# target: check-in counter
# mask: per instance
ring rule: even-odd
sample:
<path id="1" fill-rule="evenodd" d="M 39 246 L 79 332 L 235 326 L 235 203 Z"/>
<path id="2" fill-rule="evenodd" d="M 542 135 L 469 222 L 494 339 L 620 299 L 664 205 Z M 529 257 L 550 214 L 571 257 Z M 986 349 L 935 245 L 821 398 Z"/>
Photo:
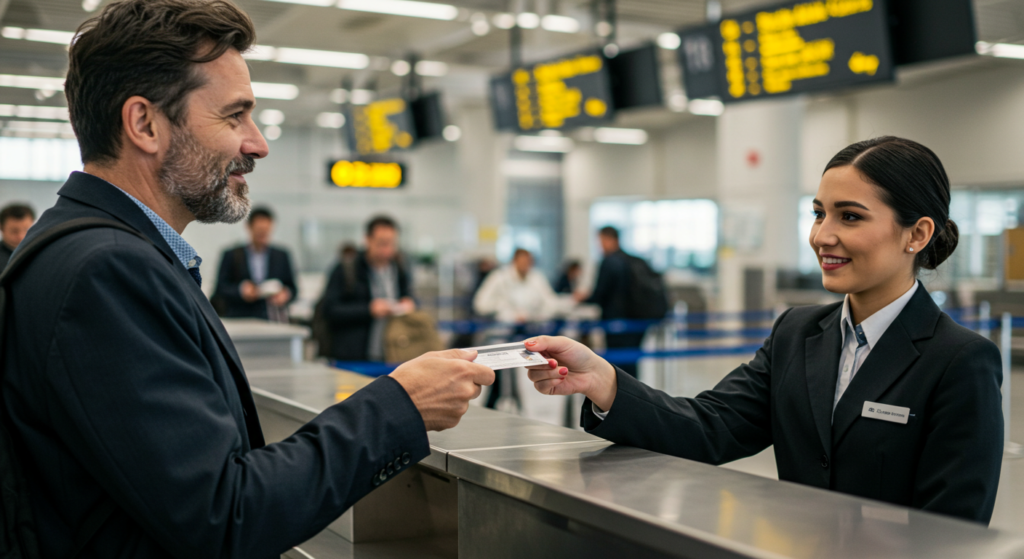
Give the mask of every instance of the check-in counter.
<path id="1" fill-rule="evenodd" d="M 397 557 L 527 558 L 681 557 L 690 558 L 1024 558 L 1024 535 L 994 530 L 963 521 L 814 488 L 764 478 L 611 443 L 581 432 L 472 406 L 457 428 L 430 435 L 431 455 L 364 498 L 322 534 L 284 556 L 305 559 Z M 289 369 L 246 362 L 268 440 L 281 439 L 346 394 L 337 388 L 371 380 L 316 364 L 301 364 Z"/>
<path id="2" fill-rule="evenodd" d="M 301 362 L 304 357 L 304 341 L 310 337 L 311 331 L 307 327 L 255 319 L 235 319 L 225 318 L 222 322 L 238 353 L 241 358 L 265 358 L 286 357 L 295 362 Z"/>

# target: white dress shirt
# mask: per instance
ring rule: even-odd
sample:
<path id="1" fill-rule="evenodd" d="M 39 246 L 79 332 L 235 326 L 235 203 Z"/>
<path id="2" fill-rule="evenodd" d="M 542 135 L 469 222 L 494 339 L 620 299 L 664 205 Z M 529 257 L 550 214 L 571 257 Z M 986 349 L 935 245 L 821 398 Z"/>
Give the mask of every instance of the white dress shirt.
<path id="1" fill-rule="evenodd" d="M 833 406 L 833 410 L 870 352 L 907 304 L 918 288 L 919 283 L 915 281 L 914 285 L 904 294 L 888 305 L 875 313 L 856 326 L 852 324 L 849 295 L 845 296 L 841 318 L 842 330 L 841 354 L 839 364 L 839 370 Z M 604 420 L 609 412 L 600 410 L 596 405 L 592 405 L 592 411 L 599 419 Z"/>
<path id="2" fill-rule="evenodd" d="M 549 282 L 542 272 L 536 269 L 531 269 L 524 279 L 511 264 L 489 273 L 474 298 L 473 304 L 475 313 L 486 316 L 494 315 L 499 322 L 508 323 L 516 323 L 522 320 L 529 322 L 550 320 L 557 313 L 560 303 Z"/>

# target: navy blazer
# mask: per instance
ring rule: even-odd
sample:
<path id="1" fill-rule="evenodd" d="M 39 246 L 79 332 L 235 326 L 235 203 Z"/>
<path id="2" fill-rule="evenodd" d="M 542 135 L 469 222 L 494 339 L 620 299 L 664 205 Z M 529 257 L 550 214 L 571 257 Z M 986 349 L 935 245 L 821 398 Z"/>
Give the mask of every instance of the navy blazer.
<path id="1" fill-rule="evenodd" d="M 600 265 L 593 292 L 585 302 L 598 305 L 601 309 L 601 318 L 606 320 L 626 318 L 629 310 L 629 295 L 631 284 L 629 255 L 619 250 L 605 256 Z"/>
<path id="2" fill-rule="evenodd" d="M 241 297 L 240 287 L 241 281 L 252 280 L 247 254 L 243 245 L 223 252 L 220 264 L 214 296 L 223 302 L 222 316 L 229 318 L 254 318 L 268 320 L 267 300 L 248 302 Z M 290 290 L 291 296 L 289 301 L 293 300 L 298 292 L 289 255 L 285 249 L 268 246 L 268 267 L 265 279 L 277 279 Z"/>
<path id="3" fill-rule="evenodd" d="M 203 293 L 146 216 L 128 197 L 101 179 L 75 172 L 59 192 L 59 200 L 30 231 L 27 241 L 56 224 L 84 216 L 121 220 L 149 237 L 155 247 L 129 233 L 112 229 L 92 229 L 61 238 L 34 258 L 13 282 L 5 334 L 3 406 L 25 451 L 19 458 L 24 462 L 44 557 L 65 557 L 71 552 L 73 537 L 90 511 L 111 498 L 117 509 L 92 540 L 82 558 L 208 557 L 273 558 L 321 530 L 381 481 L 376 475 L 388 464 L 408 464 L 427 456 L 429 447 L 422 418 L 401 385 L 385 376 L 329 409 L 282 442 L 265 446 L 249 386 L 232 343 Z"/>
<path id="4" fill-rule="evenodd" d="M 1003 449 L 1003 422 L 1000 390 L 1002 375 L 1000 352 L 991 341 L 959 325 L 937 307 L 922 285 L 867 357 L 833 411 L 841 344 L 841 303 L 789 309 L 776 321 L 771 334 L 752 361 L 733 370 L 713 389 L 692 398 L 674 398 L 650 388 L 622 372 L 617 372 L 618 392 L 607 419 L 601 422 L 592 412 L 589 400 L 584 404 L 582 422 L 587 431 L 615 442 L 717 465 L 755 454 L 773 444 L 780 479 L 986 523 L 991 519 L 998 485 Z M 865 401 L 910 408 L 907 425 L 861 417 Z"/>

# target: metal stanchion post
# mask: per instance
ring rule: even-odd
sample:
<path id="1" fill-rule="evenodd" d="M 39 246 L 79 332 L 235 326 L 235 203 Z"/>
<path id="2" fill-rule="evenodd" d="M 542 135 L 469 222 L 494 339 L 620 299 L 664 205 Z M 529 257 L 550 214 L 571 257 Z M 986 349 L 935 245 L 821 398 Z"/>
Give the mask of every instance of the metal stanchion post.
<path id="1" fill-rule="evenodd" d="M 990 324 L 991 316 L 991 307 L 989 301 L 981 301 L 978 307 L 979 333 L 986 338 L 991 338 L 991 328 Z"/>
<path id="2" fill-rule="evenodd" d="M 1008 457 L 1019 458 L 1024 454 L 1024 450 L 1020 444 L 1011 441 L 1011 406 L 1012 398 L 1011 379 L 1012 327 L 1012 317 L 1010 313 L 1003 313 L 1001 318 L 1000 331 L 1000 345 L 1002 360 L 1003 379 L 1002 386 L 1002 404 L 1004 419 L 1004 455 Z"/>

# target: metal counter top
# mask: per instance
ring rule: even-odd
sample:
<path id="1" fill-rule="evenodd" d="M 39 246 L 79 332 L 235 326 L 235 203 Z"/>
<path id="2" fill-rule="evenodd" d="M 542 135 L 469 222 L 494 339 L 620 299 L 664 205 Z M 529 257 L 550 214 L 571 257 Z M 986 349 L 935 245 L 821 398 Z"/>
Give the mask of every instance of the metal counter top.
<path id="1" fill-rule="evenodd" d="M 605 441 L 587 444 L 455 452 L 449 456 L 449 472 L 456 477 L 515 498 L 666 553 L 706 557 L 801 558 L 913 558 L 1024 557 L 1024 535 L 998 531 L 946 517 L 786 482 L 781 482 L 630 447 L 615 446 Z"/>
<path id="2" fill-rule="evenodd" d="M 235 341 L 286 339 L 297 337 L 304 339 L 309 337 L 311 332 L 307 327 L 281 323 L 270 322 L 265 320 L 253 319 L 223 318 L 222 322 L 229 336 Z"/>

